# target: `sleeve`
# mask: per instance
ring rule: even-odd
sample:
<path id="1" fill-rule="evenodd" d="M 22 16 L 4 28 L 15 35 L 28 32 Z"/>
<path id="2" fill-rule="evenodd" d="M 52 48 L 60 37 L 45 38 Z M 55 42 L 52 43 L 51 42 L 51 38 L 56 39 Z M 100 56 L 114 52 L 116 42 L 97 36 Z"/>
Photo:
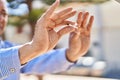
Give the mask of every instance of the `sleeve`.
<path id="1" fill-rule="evenodd" d="M 0 49 L 0 80 L 2 80 L 6 78 L 7 78 L 12 75 L 19 74 L 20 72 L 20 62 L 18 52 L 19 46 L 15 46 L 17 47 L 13 47 L 4 49 Z"/>
<path id="2" fill-rule="evenodd" d="M 74 63 L 70 63 L 66 58 L 65 51 L 67 49 L 59 49 L 57 50 L 53 50 L 49 52 L 44 54 L 44 55 L 38 57 L 33 60 L 25 65 L 21 70 L 22 73 L 33 74 L 42 74 L 51 73 L 55 73 L 67 70 L 68 69 L 72 66 L 74 65 Z"/>

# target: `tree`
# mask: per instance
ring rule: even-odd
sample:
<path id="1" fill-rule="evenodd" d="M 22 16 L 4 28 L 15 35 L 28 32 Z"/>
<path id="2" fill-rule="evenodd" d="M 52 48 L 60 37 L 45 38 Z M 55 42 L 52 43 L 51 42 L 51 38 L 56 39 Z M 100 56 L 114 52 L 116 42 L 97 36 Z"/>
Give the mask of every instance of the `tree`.
<path id="1" fill-rule="evenodd" d="M 34 33 L 34 29 L 37 19 L 44 13 L 45 9 L 34 9 L 32 8 L 32 4 L 33 0 L 26 0 L 26 4 L 27 4 L 29 9 L 29 13 L 28 18 L 27 18 L 31 28 L 31 34 L 30 38 L 32 39 Z"/>
<path id="2" fill-rule="evenodd" d="M 84 2 L 97 3 L 101 3 L 106 1 L 110 1 L 108 0 L 60 0 L 61 2 L 61 4 L 63 4 L 71 2 Z M 49 5 L 50 5 L 54 2 L 56 1 L 54 0 L 43 0 L 41 1 Z"/>

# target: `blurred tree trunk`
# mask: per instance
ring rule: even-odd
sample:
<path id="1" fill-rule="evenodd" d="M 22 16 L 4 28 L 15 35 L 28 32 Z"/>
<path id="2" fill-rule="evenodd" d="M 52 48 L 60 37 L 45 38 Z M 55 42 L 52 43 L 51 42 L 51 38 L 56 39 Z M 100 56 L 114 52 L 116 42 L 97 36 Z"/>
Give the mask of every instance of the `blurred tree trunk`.
<path id="1" fill-rule="evenodd" d="M 34 34 L 35 26 L 35 25 L 38 18 L 39 17 L 45 12 L 45 9 L 41 8 L 43 9 L 34 9 L 32 8 L 32 4 L 33 0 L 25 0 L 28 2 L 26 2 L 29 8 L 28 22 L 29 22 L 31 30 L 31 34 L 30 38 L 31 40 Z"/>
<path id="2" fill-rule="evenodd" d="M 34 29 L 35 23 L 31 23 L 28 19 L 30 25 L 31 31 L 31 32 L 30 38 L 31 40 L 34 34 Z M 28 6 L 29 10 L 29 15 L 32 9 L 32 4 L 33 0 L 26 0 L 26 2 Z M 28 15 L 28 17 L 29 17 L 29 16 Z"/>
<path id="3" fill-rule="evenodd" d="M 32 1 L 34 0 L 26 0 L 27 6 L 28 4 L 29 11 L 33 10 L 32 9 Z"/>

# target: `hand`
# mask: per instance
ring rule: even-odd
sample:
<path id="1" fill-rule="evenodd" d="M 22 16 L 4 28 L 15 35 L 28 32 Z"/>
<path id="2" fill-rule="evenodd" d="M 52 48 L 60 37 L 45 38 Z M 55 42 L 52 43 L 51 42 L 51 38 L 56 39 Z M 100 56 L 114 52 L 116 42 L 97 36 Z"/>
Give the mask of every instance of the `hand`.
<path id="1" fill-rule="evenodd" d="M 37 21 L 35 29 L 35 33 L 33 39 L 32 45 L 35 47 L 36 51 L 41 51 L 38 53 L 45 53 L 47 50 L 49 45 L 49 41 L 48 30 L 47 28 L 50 24 L 50 16 L 53 15 L 54 12 L 57 6 L 59 5 L 60 1 L 58 0 L 56 0 L 56 2 L 42 15 Z"/>
<path id="2" fill-rule="evenodd" d="M 33 38 L 33 40 L 31 42 L 24 45 L 20 47 L 19 52 L 21 64 L 23 64 L 40 55 L 46 52 L 48 48 L 49 44 L 49 40 L 47 26 L 49 26 L 49 21 L 50 17 L 53 13 L 55 9 L 59 4 L 59 0 L 56 0 L 56 2 L 40 17 L 42 18 L 39 18 L 36 24 L 35 31 Z"/>
<path id="3" fill-rule="evenodd" d="M 81 12 L 80 12 L 78 16 L 77 23 L 77 27 L 75 31 L 70 34 L 69 43 L 69 47 L 66 51 L 66 56 L 69 61 L 74 62 L 79 59 L 79 57 L 83 56 L 88 51 L 90 43 L 90 35 L 93 22 L 94 18 L 93 16 L 90 16 L 90 19 L 88 23 L 87 24 L 89 14 L 87 11 L 85 14 Z"/>

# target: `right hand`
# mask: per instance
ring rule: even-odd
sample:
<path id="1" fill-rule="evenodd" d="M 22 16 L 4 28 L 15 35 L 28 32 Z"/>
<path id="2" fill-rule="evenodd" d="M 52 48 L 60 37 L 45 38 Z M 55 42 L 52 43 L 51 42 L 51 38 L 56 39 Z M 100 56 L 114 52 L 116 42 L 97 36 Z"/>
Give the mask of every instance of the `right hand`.
<path id="1" fill-rule="evenodd" d="M 44 20 L 44 16 L 45 14 L 46 16 L 46 13 L 48 14 L 46 18 L 45 19 L 47 19 L 43 21 L 45 22 L 41 22 L 41 20 L 39 21 L 38 19 L 37 25 L 40 26 L 41 26 L 41 24 L 45 23 L 47 24 L 42 26 L 45 28 L 47 28 L 48 38 L 49 42 L 48 40 L 48 46 L 45 47 L 47 48 L 48 47 L 47 51 L 48 51 L 54 48 L 59 40 L 62 36 L 75 30 L 73 27 L 69 26 L 68 26 L 68 24 L 74 25 L 74 22 L 67 20 L 65 20 L 75 15 L 76 11 L 72 11 L 72 8 L 63 9 L 63 10 L 56 12 L 54 12 L 56 7 L 60 4 L 60 0 L 56 0 L 56 1 L 48 10 L 48 11 L 42 16 Z M 61 26 L 65 26 L 63 25 L 67 25 L 67 26 L 66 26 L 58 31 L 57 32 L 54 30 L 55 28 Z M 43 45 L 45 45 L 44 42 L 46 42 L 47 41 L 42 41 L 43 43 Z M 39 44 L 41 42 L 39 39 Z M 40 29 L 35 29 L 37 30 L 35 32 L 38 30 Z M 44 35 L 43 35 L 44 37 L 46 36 Z"/>
<path id="2" fill-rule="evenodd" d="M 34 34 L 33 39 L 31 42 L 24 45 L 19 49 L 20 58 L 21 64 L 23 64 L 40 55 L 46 52 L 48 48 L 49 44 L 49 40 L 47 26 L 48 28 L 49 23 L 49 19 L 50 17 L 53 13 L 55 9 L 59 4 L 59 0 L 56 0 L 56 2 L 42 15 L 37 21 Z"/>

